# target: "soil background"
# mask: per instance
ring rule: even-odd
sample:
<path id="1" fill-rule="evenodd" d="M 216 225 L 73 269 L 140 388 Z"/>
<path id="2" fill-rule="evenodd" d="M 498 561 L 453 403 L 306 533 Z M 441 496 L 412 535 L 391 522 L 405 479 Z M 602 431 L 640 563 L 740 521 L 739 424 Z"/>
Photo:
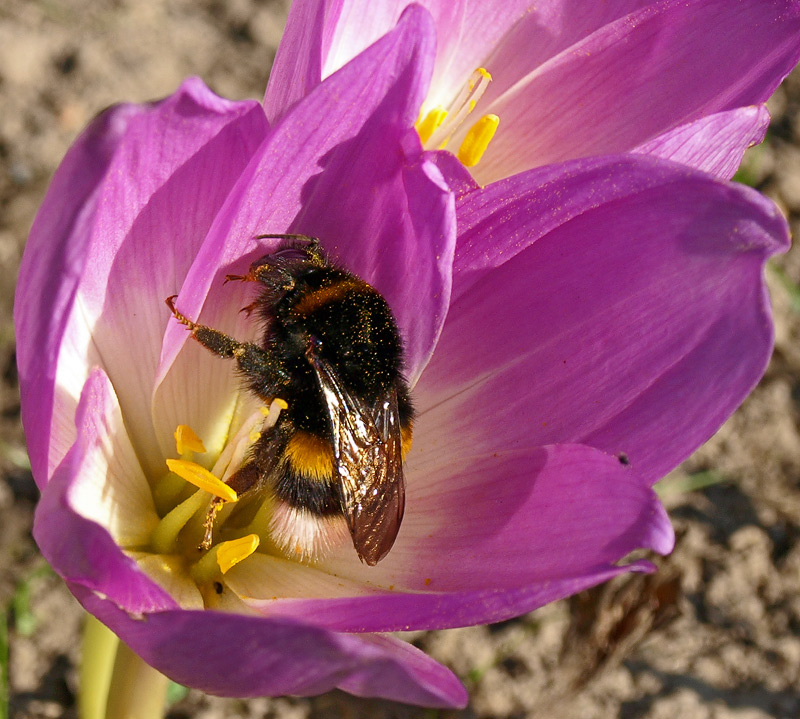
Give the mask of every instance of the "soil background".
<path id="1" fill-rule="evenodd" d="M 408 639 L 453 669 L 467 685 L 472 700 L 464 712 L 427 710 L 335 692 L 315 698 L 221 699 L 174 687 L 169 719 L 352 717 L 465 719 L 475 717 L 670 719 L 793 719 L 800 716 L 800 495 L 800 248 L 795 248 L 768 267 L 777 331 L 776 353 L 761 384 L 719 434 L 660 485 L 678 535 L 677 548 L 654 576 L 624 577 L 608 585 L 500 625 L 408 635 Z M 186 75 L 200 75 L 218 94 L 235 99 L 261 97 L 288 8 L 288 0 L 5 0 L 0 13 L 0 486 L 0 719 L 74 718 L 81 610 L 58 578 L 48 568 L 29 535 L 37 492 L 30 476 L 20 422 L 11 314 L 16 274 L 29 228 L 52 174 L 74 137 L 96 113 L 116 101 L 147 101 L 171 93 Z M 800 74 L 794 72 L 769 104 L 774 120 L 767 142 L 749 152 L 740 178 L 772 197 L 789 217 L 795 236 L 800 236 Z"/>

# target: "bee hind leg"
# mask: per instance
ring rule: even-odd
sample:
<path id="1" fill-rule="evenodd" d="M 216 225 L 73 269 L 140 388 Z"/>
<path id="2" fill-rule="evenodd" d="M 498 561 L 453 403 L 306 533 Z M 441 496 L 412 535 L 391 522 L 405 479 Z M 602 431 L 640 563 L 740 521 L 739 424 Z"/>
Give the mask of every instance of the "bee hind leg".
<path id="1" fill-rule="evenodd" d="M 237 470 L 226 482 L 239 496 L 244 494 L 255 488 L 261 483 L 262 471 L 254 462 L 249 462 Z"/>
<path id="2" fill-rule="evenodd" d="M 236 493 L 239 498 L 259 485 L 262 475 L 260 470 L 253 462 L 244 465 L 231 476 L 226 482 Z M 225 502 L 222 498 L 214 498 L 211 502 L 203 523 L 204 531 L 204 536 L 198 547 L 202 550 L 208 550 L 213 542 L 213 533 L 216 516 Z"/>

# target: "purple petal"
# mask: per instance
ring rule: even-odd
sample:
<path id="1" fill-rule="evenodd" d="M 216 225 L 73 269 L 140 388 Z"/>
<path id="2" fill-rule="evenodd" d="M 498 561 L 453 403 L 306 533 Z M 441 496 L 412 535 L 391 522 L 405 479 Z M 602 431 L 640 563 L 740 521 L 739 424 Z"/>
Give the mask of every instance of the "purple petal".
<path id="1" fill-rule="evenodd" d="M 338 687 L 356 695 L 379 697 L 421 705 L 459 708 L 465 706 L 467 697 L 464 687 L 451 672 L 410 645 L 389 636 L 337 634 L 298 621 L 203 611 L 164 611 L 137 618 L 117 608 L 114 604 L 75 586 L 73 591 L 85 608 L 114 630 L 125 643 L 150 664 L 177 682 L 199 688 L 211 694 L 237 697 L 273 695 L 316 695 Z"/>
<path id="2" fill-rule="evenodd" d="M 318 85 L 323 78 L 332 74 L 395 27 L 405 8 L 412 4 L 406 0 L 375 3 L 361 0 L 299 0 L 292 5 L 283 37 L 276 56 L 265 98 L 265 108 L 270 121 L 276 121 L 295 103 Z M 463 0 L 443 2 L 429 0 L 419 4 L 431 11 L 439 37 L 439 57 L 443 56 L 442 43 L 446 43 L 449 49 L 458 36 L 457 32 L 442 32 L 443 27 L 452 30 L 459 26 L 463 13 Z"/>
<path id="3" fill-rule="evenodd" d="M 264 102 L 264 109 L 271 124 L 275 124 L 295 103 L 314 89 L 322 81 L 322 68 L 341 9 L 342 0 L 296 0 L 292 5 L 271 71 Z"/>
<path id="4" fill-rule="evenodd" d="M 745 150 L 760 143 L 764 137 L 770 121 L 769 111 L 763 104 L 717 113 L 680 126 L 634 148 L 634 153 L 647 154 L 682 163 L 725 179 L 733 177 L 741 162 Z"/>
<path id="5" fill-rule="evenodd" d="M 505 34 L 497 43 L 490 55 L 482 54 L 483 62 L 492 75 L 493 80 L 487 95 L 487 100 L 501 96 L 538 67 L 604 27 L 635 11 L 652 4 L 652 0 L 606 0 L 602 2 L 584 3 L 579 7 L 561 0 L 546 0 L 532 5 L 526 2 L 517 22 L 507 26 Z M 482 45 L 483 19 L 479 14 L 473 19 L 461 40 L 462 45 Z M 497 4 L 472 0 L 470 11 L 486 12 L 482 6 L 492 6 Z M 472 68 L 464 68 L 469 72 Z"/>
<path id="6" fill-rule="evenodd" d="M 406 8 L 412 4 L 407 0 L 372 3 L 361 0 L 299 0 L 292 5 L 282 40 L 277 52 L 265 98 L 265 109 L 271 122 L 277 122 L 295 103 L 308 94 L 324 79 L 340 69 L 356 56 L 395 28 Z M 430 1 L 418 3 L 408 12 L 419 13 L 423 6 L 433 12 L 433 21 L 437 31 L 442 27 L 451 28 L 461 18 L 463 0 L 445 2 Z M 439 49 L 441 55 L 441 38 Z"/>
<path id="7" fill-rule="evenodd" d="M 734 410 L 763 374 L 773 344 L 770 309 L 762 274 L 767 256 L 787 249 L 787 224 L 773 204 L 748 188 L 716 181 L 705 175 L 663 161 L 633 156 L 582 161 L 523 174 L 466 196 L 460 201 L 461 236 L 454 273 L 453 302 L 434 357 L 416 389 L 418 407 L 436 426 L 447 427 L 447 450 L 457 457 L 533 445 L 576 442 L 627 455 L 643 477 L 655 482 L 710 436 Z"/>
<path id="8" fill-rule="evenodd" d="M 243 339 L 254 334 L 256 327 L 238 312 L 248 299 L 222 283 L 223 273 L 244 271 L 251 261 L 275 248 L 276 241 L 257 241 L 256 235 L 271 232 L 300 232 L 319 237 L 326 250 L 346 268 L 373 284 L 385 297 L 395 313 L 407 350 L 409 376 L 417 375 L 436 342 L 449 300 L 451 263 L 455 238 L 455 216 L 452 196 L 435 165 L 422 155 L 418 138 L 410 130 L 425 92 L 432 59 L 433 35 L 429 16 L 421 8 L 410 8 L 395 30 L 321 85 L 282 119 L 256 154 L 218 218 L 186 278 L 177 303 L 183 313 Z M 160 436 L 168 437 L 177 422 L 206 423 L 226 413 L 228 401 L 239 384 L 233 372 L 219 372 L 219 359 L 195 346 L 178 355 L 188 336 L 175 322 L 167 330 L 162 361 L 162 382 L 155 405 Z M 188 377 L 195 377 L 204 392 L 196 392 L 179 408 L 172 399 Z M 210 411 L 207 397 L 216 397 L 217 407 Z"/>
<path id="9" fill-rule="evenodd" d="M 560 599 L 570 596 L 607 581 L 626 572 L 653 572 L 655 568 L 649 561 L 638 560 L 624 565 L 592 568 L 573 578 L 561 577 L 522 587 L 457 591 L 450 593 L 397 591 L 390 593 L 318 600 L 308 599 L 267 601 L 248 600 L 248 604 L 270 616 L 290 619 L 312 615 L 322 625 L 332 630 L 351 631 L 376 631 L 378 626 L 397 631 L 428 629 L 444 629 L 505 621 Z M 485 571 L 491 575 L 491 565 Z"/>
<path id="10" fill-rule="evenodd" d="M 145 462 L 160 461 L 150 419 L 150 396 L 140 388 L 152 386 L 163 334 L 169 316 L 162 301 L 177 290 L 217 211 L 268 127 L 259 104 L 252 102 L 233 103 L 214 96 L 198 79 L 186 81 L 176 94 L 153 106 L 116 108 L 95 123 L 69 155 L 57 176 L 33 227 L 22 268 L 17 299 L 17 335 L 25 340 L 20 343 L 21 389 L 26 410 L 25 425 L 37 480 L 41 485 L 74 439 L 73 417 L 77 397 L 92 365 L 103 366 L 114 384 L 139 454 Z M 164 247 L 175 247 L 177 251 L 163 252 Z"/>
<path id="11" fill-rule="evenodd" d="M 135 454 L 126 437 L 118 435 L 125 429 L 111 418 L 119 416 L 119 407 L 107 377 L 101 370 L 95 369 L 86 384 L 76 415 L 77 439 L 42 491 L 42 497 L 37 506 L 34 525 L 34 536 L 45 558 L 64 579 L 91 592 L 98 592 L 128 612 L 140 612 L 177 608 L 172 598 L 140 571 L 134 561 L 125 555 L 106 529 L 91 518 L 99 507 L 83 500 L 94 492 L 85 485 L 114 479 L 98 473 L 110 461 L 135 461 Z M 127 506 L 121 510 L 133 512 L 135 507 Z M 116 487 L 110 486 L 105 491 L 115 491 Z M 130 471 L 138 470 L 138 465 L 134 464 Z M 110 459 L 109 452 L 116 454 Z"/>
<path id="12" fill-rule="evenodd" d="M 502 84 L 490 88 L 480 107 L 501 117 L 500 129 L 474 174 L 482 184 L 532 167 L 578 157 L 627 151 L 671 129 L 707 115 L 765 101 L 800 58 L 800 5 L 793 0 L 746 0 L 734 3 L 723 0 L 675 0 L 651 5 L 607 25 L 544 63 L 501 96 Z M 507 54 L 520 50 L 529 39 L 518 34 L 516 42 L 503 48 Z"/>
<path id="13" fill-rule="evenodd" d="M 16 333 L 19 339 L 17 349 L 23 422 L 27 430 L 27 441 L 34 476 L 41 487 L 49 473 L 48 460 L 56 357 L 64 329 L 64 325 L 85 260 L 93 211 L 100 199 L 97 189 L 131 122 L 136 120 L 145 110 L 139 106 L 121 105 L 107 111 L 94 120 L 72 147 L 53 178 L 49 191 L 35 220 L 21 266 L 14 307 Z"/>
<path id="14" fill-rule="evenodd" d="M 615 567 L 616 563 L 636 549 L 647 548 L 664 554 L 672 550 L 673 534 L 669 521 L 654 492 L 632 470 L 617 459 L 590 447 L 564 445 L 458 458 L 437 442 L 448 430 L 436 431 L 422 414 L 416 430 L 423 446 L 413 450 L 409 463 L 406 516 L 397 542 L 391 553 L 377 567 L 365 569 L 352 556 L 352 547 L 325 561 L 324 568 L 337 577 L 361 580 L 368 590 L 349 597 L 274 600 L 269 586 L 261 596 L 249 596 L 243 601 L 267 615 L 310 616 L 328 628 L 352 631 L 383 631 L 412 628 L 440 628 L 497 621 L 517 615 L 607 579 L 617 573 L 643 566 Z"/>

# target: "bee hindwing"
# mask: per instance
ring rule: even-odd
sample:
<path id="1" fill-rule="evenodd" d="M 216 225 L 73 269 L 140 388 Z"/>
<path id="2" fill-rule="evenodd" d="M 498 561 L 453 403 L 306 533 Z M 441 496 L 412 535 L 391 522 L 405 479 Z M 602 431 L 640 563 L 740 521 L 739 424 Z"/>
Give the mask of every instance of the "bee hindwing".
<path id="1" fill-rule="evenodd" d="M 373 566 L 388 553 L 396 538 L 404 514 L 405 492 L 402 464 L 402 444 L 396 391 L 392 389 L 372 407 L 348 391 L 329 364 L 319 357 L 311 356 L 310 360 L 322 391 L 331 425 L 338 486 L 340 490 L 343 510 L 355 548 L 361 560 Z"/>

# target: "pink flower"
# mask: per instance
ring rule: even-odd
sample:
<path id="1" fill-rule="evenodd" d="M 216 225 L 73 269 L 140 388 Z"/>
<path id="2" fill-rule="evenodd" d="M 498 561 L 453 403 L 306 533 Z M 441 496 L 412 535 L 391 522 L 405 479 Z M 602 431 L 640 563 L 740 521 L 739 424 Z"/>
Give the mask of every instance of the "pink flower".
<path id="1" fill-rule="evenodd" d="M 642 155 L 578 159 L 508 177 L 483 189 L 444 182 L 456 176 L 446 153 L 423 153 L 412 125 L 425 98 L 435 58 L 434 27 L 426 10 L 412 6 L 390 33 L 267 121 L 261 105 L 222 101 L 193 79 L 161 104 L 115 107 L 96 119 L 64 159 L 32 230 L 20 276 L 15 313 L 24 421 L 34 474 L 42 492 L 34 532 L 43 552 L 83 605 L 152 665 L 178 681 L 221 695 L 312 694 L 334 688 L 436 706 L 464 706 L 466 692 L 451 672 L 385 631 L 497 622 L 628 571 L 649 571 L 649 562 L 619 563 L 637 547 L 670 552 L 674 535 L 651 485 L 715 431 L 762 375 L 771 349 L 772 330 L 762 268 L 768 256 L 787 247 L 786 224 L 772 204 L 755 193 L 685 167 Z M 242 388 L 232 365 L 201 349 L 170 316 L 162 301 L 177 290 L 181 312 L 243 340 L 257 336 L 257 327 L 237 311 L 248 302 L 221 280 L 275 247 L 254 237 L 287 230 L 317 236 L 330 254 L 381 292 L 394 311 L 407 349 L 407 370 L 418 410 L 414 447 L 407 459 L 407 512 L 394 549 L 375 567 L 364 566 L 347 545 L 309 566 L 270 552 L 269 539 L 233 567 L 199 566 L 193 539 L 204 511 L 171 529 L 178 506 L 164 462 L 177 454 L 172 435 L 180 424 L 191 426 L 207 445 L 196 461 L 214 469 L 247 437 L 260 403 Z"/>

